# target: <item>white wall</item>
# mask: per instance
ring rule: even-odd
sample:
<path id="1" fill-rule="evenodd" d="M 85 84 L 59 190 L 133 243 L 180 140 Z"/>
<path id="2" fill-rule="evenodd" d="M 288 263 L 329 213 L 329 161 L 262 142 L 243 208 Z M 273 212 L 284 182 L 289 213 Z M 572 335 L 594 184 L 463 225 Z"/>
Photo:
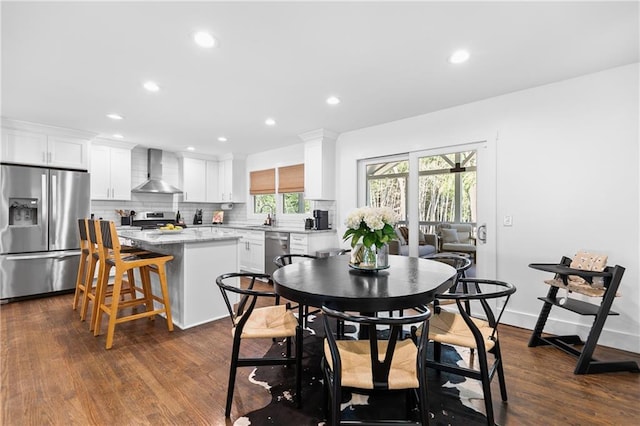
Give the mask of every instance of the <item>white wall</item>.
<path id="1" fill-rule="evenodd" d="M 497 133 L 497 213 L 499 221 L 505 215 L 513 215 L 513 226 L 497 228 L 497 279 L 514 283 L 519 288 L 511 301 L 505 322 L 532 329 L 542 304 L 536 297 L 545 295 L 548 287 L 541 282 L 551 275 L 528 268 L 530 262 L 558 262 L 563 255 L 572 257 L 578 249 L 589 249 L 608 254 L 610 265 L 618 264 L 627 268 L 619 291 L 623 296 L 615 300 L 613 309 L 622 315 L 608 318 L 598 343 L 640 353 L 639 219 L 640 191 L 638 167 L 639 159 L 639 64 L 635 64 L 424 115 L 342 134 L 336 144 L 337 219 L 338 234 L 344 231 L 342 224 L 347 213 L 357 206 L 357 163 L 359 159 L 427 149 L 481 140 Z M 545 330 L 565 334 L 578 334 L 585 338 L 593 320 L 554 307 Z"/>

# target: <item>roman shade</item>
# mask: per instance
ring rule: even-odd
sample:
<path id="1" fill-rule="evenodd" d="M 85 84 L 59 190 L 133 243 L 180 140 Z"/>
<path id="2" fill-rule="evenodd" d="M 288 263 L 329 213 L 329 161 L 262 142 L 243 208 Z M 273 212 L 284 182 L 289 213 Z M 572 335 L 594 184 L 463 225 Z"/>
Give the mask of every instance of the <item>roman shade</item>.
<path id="1" fill-rule="evenodd" d="M 278 175 L 279 179 L 278 188 L 278 193 L 297 193 L 304 192 L 304 163 L 296 165 L 278 168 Z"/>
<path id="2" fill-rule="evenodd" d="M 250 172 L 250 195 L 271 194 L 275 194 L 275 169 L 269 169 L 265 170 L 254 171 Z"/>

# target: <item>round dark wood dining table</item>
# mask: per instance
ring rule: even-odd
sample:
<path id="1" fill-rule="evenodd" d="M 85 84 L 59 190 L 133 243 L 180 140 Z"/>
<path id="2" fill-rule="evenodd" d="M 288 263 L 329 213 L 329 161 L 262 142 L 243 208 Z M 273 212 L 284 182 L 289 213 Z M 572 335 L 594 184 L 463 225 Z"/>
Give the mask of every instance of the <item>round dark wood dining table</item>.
<path id="1" fill-rule="evenodd" d="M 324 305 L 333 309 L 345 311 L 376 312 L 405 309 L 430 303 L 436 295 L 445 292 L 451 284 L 449 280 L 456 274 L 456 270 L 447 264 L 431 260 L 405 256 L 389 255 L 390 268 L 374 272 L 356 270 L 349 267 L 350 255 L 342 255 L 324 258 L 307 260 L 282 267 L 273 273 L 274 290 L 279 295 L 302 305 L 320 307 Z"/>

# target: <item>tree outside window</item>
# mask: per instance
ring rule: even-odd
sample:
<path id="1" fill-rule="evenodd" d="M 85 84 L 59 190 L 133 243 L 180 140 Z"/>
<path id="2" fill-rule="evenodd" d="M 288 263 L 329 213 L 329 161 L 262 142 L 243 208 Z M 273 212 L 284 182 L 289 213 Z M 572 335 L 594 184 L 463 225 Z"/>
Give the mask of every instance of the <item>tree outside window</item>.
<path id="1" fill-rule="evenodd" d="M 254 214 L 271 213 L 275 213 L 276 209 L 276 201 L 275 194 L 263 194 L 259 195 L 254 195 Z"/>
<path id="2" fill-rule="evenodd" d="M 435 225 L 441 222 L 476 223 L 476 151 L 468 151 L 419 158 L 418 186 L 419 221 L 422 231 L 431 233 L 435 232 Z M 391 207 L 399 217 L 401 223 L 407 221 L 407 202 L 408 198 L 407 187 L 409 176 L 409 162 L 405 160 L 384 161 L 366 166 L 367 193 L 367 204 L 373 207 Z"/>

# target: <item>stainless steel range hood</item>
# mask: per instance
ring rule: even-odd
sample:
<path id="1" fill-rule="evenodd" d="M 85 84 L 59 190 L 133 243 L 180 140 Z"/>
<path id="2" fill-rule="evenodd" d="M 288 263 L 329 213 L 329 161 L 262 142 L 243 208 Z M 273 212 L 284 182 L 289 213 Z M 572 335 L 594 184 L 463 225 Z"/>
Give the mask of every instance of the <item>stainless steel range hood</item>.
<path id="1" fill-rule="evenodd" d="M 131 192 L 138 193 L 152 193 L 169 194 L 182 193 L 183 191 L 162 180 L 162 150 L 156 149 L 148 149 L 148 180 L 131 190 Z"/>

